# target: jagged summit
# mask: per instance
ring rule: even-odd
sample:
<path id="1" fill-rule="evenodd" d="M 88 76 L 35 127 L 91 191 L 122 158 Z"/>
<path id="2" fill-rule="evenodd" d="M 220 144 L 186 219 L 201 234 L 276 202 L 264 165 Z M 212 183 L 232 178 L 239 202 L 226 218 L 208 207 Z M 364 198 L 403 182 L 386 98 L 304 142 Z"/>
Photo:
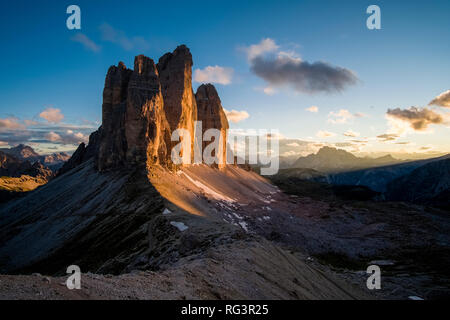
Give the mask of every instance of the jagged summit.
<path id="1" fill-rule="evenodd" d="M 8 154 L 13 156 L 20 160 L 28 160 L 32 162 L 40 160 L 41 155 L 36 152 L 32 147 L 22 144 L 17 145 L 17 146 L 9 148 L 1 148 L 0 151 L 1 151 Z"/>
<path id="2" fill-rule="evenodd" d="M 192 152 L 195 133 L 195 121 L 200 120 L 205 123 L 204 128 L 215 128 L 225 131 L 229 126 L 216 90 L 212 84 L 201 86 L 195 96 L 192 87 L 192 56 L 189 49 L 184 45 L 180 45 L 171 53 L 167 53 L 160 58 L 157 64 L 150 58 L 143 55 L 136 56 L 133 70 L 127 68 L 123 62 L 109 68 L 105 81 L 102 110 L 102 129 L 99 133 L 96 160 L 97 168 L 102 171 L 110 168 L 128 166 L 156 164 L 171 165 L 171 150 L 178 142 L 171 142 L 171 135 L 173 131 L 180 128 L 190 132 Z M 200 102 L 201 110 L 196 109 Z"/>

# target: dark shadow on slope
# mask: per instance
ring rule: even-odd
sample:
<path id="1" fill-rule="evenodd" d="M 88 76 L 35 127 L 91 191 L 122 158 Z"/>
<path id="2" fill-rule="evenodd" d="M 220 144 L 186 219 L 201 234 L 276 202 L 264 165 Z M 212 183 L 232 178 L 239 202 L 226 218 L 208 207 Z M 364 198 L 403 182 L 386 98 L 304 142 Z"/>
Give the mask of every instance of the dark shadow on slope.
<path id="1" fill-rule="evenodd" d="M 241 229 L 209 218 L 189 214 L 163 198 L 147 178 L 146 168 L 99 173 L 94 170 L 92 160 L 71 170 L 49 183 L 38 192 L 12 203 L 0 212 L 0 266 L 2 273 L 17 274 L 39 273 L 53 275 L 64 275 L 69 265 L 78 265 L 83 272 L 110 274 L 128 273 L 134 270 L 156 270 L 175 264 L 180 258 L 201 256 L 209 247 L 228 244 L 238 240 L 251 239 Z M 83 183 L 88 177 L 100 184 L 95 188 L 86 180 L 86 189 L 80 199 L 72 202 L 66 200 L 62 186 L 71 194 L 76 192 Z M 181 232 L 171 224 L 171 220 L 183 221 L 189 226 L 189 230 Z M 25 244 L 30 240 L 41 252 L 32 257 L 27 258 L 30 248 Z M 52 207 L 52 203 L 59 198 L 64 209 L 59 210 Z M 166 206 L 170 206 L 173 212 L 170 216 L 161 214 Z M 112 189 L 106 193 L 104 189 Z"/>

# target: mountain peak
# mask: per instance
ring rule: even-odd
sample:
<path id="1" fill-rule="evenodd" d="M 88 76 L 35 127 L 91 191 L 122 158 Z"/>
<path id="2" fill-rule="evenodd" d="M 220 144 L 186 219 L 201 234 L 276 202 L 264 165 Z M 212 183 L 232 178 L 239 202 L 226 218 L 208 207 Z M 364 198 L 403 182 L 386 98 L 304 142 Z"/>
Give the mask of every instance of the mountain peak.
<path id="1" fill-rule="evenodd" d="M 217 92 L 213 85 L 209 84 L 200 86 L 195 96 L 192 87 L 192 56 L 188 47 L 180 45 L 172 52 L 166 53 L 159 59 L 157 65 L 151 58 L 141 55 L 135 57 L 134 70 L 127 69 L 123 63 L 109 68 L 105 81 L 102 110 L 102 129 L 99 136 L 98 151 L 96 158 L 97 167 L 101 171 L 113 167 L 159 164 L 171 166 L 171 150 L 179 142 L 171 142 L 171 133 L 177 129 L 186 129 L 191 135 L 191 151 L 193 151 L 195 134 L 195 121 L 202 120 L 206 129 L 211 128 L 222 130 L 228 129 L 228 123 Z M 197 104 L 201 104 L 201 110 L 197 109 Z"/>
<path id="2" fill-rule="evenodd" d="M 316 154 L 312 154 L 305 157 L 301 157 L 291 166 L 294 168 L 305 168 L 312 169 L 326 173 L 339 172 L 360 169 L 396 163 L 398 161 L 390 155 L 375 159 L 371 158 L 364 158 L 358 157 L 347 151 L 327 146 L 323 146 Z"/>
<path id="3" fill-rule="evenodd" d="M 333 148 L 335 147 L 324 146 L 318 151 L 317 156 L 342 156 L 351 158 L 352 159 L 357 157 L 351 153 L 341 149 Z"/>
<path id="4" fill-rule="evenodd" d="M 22 144 L 21 144 L 9 149 L 3 149 L 3 151 L 12 155 L 19 159 L 23 160 L 26 159 L 33 160 L 33 158 L 36 158 L 40 156 L 32 147 Z"/>

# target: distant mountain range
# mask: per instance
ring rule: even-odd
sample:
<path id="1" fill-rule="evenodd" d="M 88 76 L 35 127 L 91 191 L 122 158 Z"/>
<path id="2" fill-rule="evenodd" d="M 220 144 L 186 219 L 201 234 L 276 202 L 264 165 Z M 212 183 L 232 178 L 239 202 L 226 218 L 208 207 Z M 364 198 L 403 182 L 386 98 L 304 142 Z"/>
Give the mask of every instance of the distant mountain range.
<path id="1" fill-rule="evenodd" d="M 31 191 L 40 186 L 47 183 L 66 162 L 71 157 L 64 152 L 47 155 L 39 155 L 32 147 L 21 144 L 17 146 L 9 149 L 0 149 L 0 204 L 19 196 L 23 196 L 25 192 Z"/>
<path id="2" fill-rule="evenodd" d="M 71 156 L 64 152 L 55 153 L 47 155 L 39 155 L 32 147 L 22 144 L 20 144 L 15 147 L 7 149 L 6 148 L 0 149 L 0 152 L 10 155 L 22 161 L 29 161 L 30 163 L 39 162 L 53 171 L 57 171 Z"/>
<path id="3" fill-rule="evenodd" d="M 404 201 L 450 209 L 450 154 L 436 158 L 411 161 L 400 161 L 389 155 L 378 158 L 361 158 L 343 150 L 327 147 L 323 147 L 318 153 L 299 158 L 291 168 L 280 171 L 276 178 L 284 180 L 291 178 L 329 184 L 330 185 L 340 187 L 359 186 L 366 187 L 378 194 L 377 198 L 392 201 Z"/>
<path id="4" fill-rule="evenodd" d="M 431 162 L 417 168 L 410 173 L 395 179 L 386 185 L 386 196 L 389 200 L 404 201 L 426 204 L 433 204 L 450 209 L 450 158 Z"/>
<path id="5" fill-rule="evenodd" d="M 337 185 L 363 185 L 368 187 L 377 192 L 386 192 L 388 184 L 394 180 L 403 176 L 409 175 L 413 171 L 418 168 L 430 163 L 442 160 L 449 159 L 450 155 L 446 155 L 446 156 L 430 159 L 406 162 L 398 164 L 384 166 L 359 170 L 355 170 L 327 175 L 327 179 L 329 183 Z"/>
<path id="6" fill-rule="evenodd" d="M 403 162 L 398 160 L 389 155 L 377 158 L 371 158 L 367 157 L 361 158 L 354 155 L 346 151 L 330 147 L 322 147 L 316 154 L 312 154 L 304 157 L 301 157 L 295 161 L 291 167 L 296 168 L 313 169 L 325 173 L 332 173 L 383 166 Z"/>

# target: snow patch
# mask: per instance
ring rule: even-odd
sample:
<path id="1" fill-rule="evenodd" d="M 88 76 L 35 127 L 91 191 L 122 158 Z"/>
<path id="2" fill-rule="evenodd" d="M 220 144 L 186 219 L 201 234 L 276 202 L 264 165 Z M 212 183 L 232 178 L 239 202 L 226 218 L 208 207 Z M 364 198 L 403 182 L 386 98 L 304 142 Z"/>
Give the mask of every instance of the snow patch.
<path id="1" fill-rule="evenodd" d="M 237 219 L 242 220 L 243 218 L 237 214 L 233 212 L 230 213 L 235 216 Z"/>
<path id="2" fill-rule="evenodd" d="M 217 192 L 200 182 L 192 178 L 184 172 L 181 172 L 179 175 L 183 174 L 196 186 L 201 189 L 206 193 L 218 200 L 220 200 L 228 202 L 235 202 L 235 200 L 225 196 Z"/>
<path id="3" fill-rule="evenodd" d="M 247 232 L 248 232 L 248 227 L 246 222 L 241 222 L 243 221 L 239 222 L 238 222 L 241 227 Z"/>
<path id="4" fill-rule="evenodd" d="M 182 232 L 188 229 L 188 226 L 187 226 L 182 222 L 171 221 L 170 224 L 175 227 L 178 228 L 179 231 Z"/>
<path id="5" fill-rule="evenodd" d="M 165 215 L 172 213 L 169 209 L 165 208 L 162 214 Z"/>

